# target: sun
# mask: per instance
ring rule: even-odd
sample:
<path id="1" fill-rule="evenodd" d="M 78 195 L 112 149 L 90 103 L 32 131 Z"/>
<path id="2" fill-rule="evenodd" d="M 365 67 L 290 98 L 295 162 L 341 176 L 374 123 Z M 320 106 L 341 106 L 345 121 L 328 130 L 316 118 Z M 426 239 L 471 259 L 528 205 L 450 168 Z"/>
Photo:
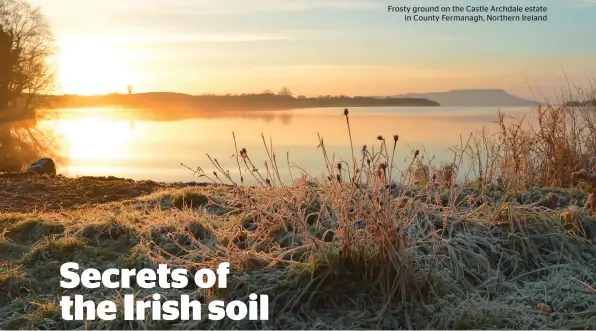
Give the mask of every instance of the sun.
<path id="1" fill-rule="evenodd" d="M 138 75 L 133 69 L 131 58 L 128 54 L 118 48 L 103 44 L 94 44 L 92 40 L 69 40 L 68 42 L 60 43 L 58 56 L 59 60 L 59 72 L 58 76 L 59 92 L 66 94 L 77 94 L 82 95 L 105 94 L 117 92 L 125 92 L 127 85 L 137 86 L 139 79 Z"/>

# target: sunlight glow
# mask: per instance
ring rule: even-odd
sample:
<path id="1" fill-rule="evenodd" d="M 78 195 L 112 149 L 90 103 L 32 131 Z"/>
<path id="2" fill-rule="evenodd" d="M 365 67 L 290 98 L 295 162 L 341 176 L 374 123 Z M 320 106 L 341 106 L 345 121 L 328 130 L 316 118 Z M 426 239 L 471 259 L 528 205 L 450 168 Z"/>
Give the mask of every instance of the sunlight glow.
<path id="1" fill-rule="evenodd" d="M 136 86 L 140 79 L 139 75 L 134 71 L 130 57 L 127 58 L 126 54 L 114 48 L 104 46 L 100 47 L 95 46 L 87 41 L 79 43 L 60 43 L 59 78 L 60 93 L 85 95 L 98 94 L 105 94 L 117 92 L 121 93 L 125 92 L 127 85 Z"/>
<path id="2" fill-rule="evenodd" d="M 141 138 L 130 125 L 128 121 L 113 121 L 99 117 L 84 118 L 86 119 L 54 121 L 50 124 L 63 145 L 64 154 L 69 160 L 90 161 L 99 161 L 128 159 L 133 157 L 132 148 L 133 143 Z"/>

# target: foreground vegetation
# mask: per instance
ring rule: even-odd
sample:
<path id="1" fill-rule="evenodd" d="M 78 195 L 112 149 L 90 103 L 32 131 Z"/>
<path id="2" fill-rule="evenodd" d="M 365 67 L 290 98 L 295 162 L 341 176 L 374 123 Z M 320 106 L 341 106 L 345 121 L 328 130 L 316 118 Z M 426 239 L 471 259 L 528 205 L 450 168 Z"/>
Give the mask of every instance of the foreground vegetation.
<path id="1" fill-rule="evenodd" d="M 257 170 L 247 150 L 236 150 L 238 177 L 212 160 L 218 171 L 210 175 L 197 168 L 197 175 L 213 182 L 213 186 L 168 188 L 147 195 L 81 209 L 31 214 L 0 214 L 0 223 L 5 230 L 0 239 L 0 329 L 28 328 L 155 329 L 173 328 L 248 329 L 404 328 L 449 329 L 507 328 L 512 329 L 596 329 L 596 222 L 591 205 L 594 183 L 588 155 L 596 155 L 595 132 L 589 130 L 594 111 L 565 107 L 540 110 L 537 129 L 501 118 L 501 131 L 492 137 L 484 130 L 473 135 L 454 152 L 454 162 L 434 167 L 421 151 L 412 151 L 410 167 L 401 170 L 392 166 L 395 155 L 403 154 L 397 134 L 389 140 L 379 135 L 380 149 L 364 146 L 351 160 L 335 162 L 321 139 L 320 149 L 328 168 L 328 177 L 316 180 L 298 172 L 292 186 L 285 185 L 279 175 L 278 160 L 270 144 L 265 144 L 269 158 L 263 170 Z M 96 269 L 153 267 L 160 263 L 194 270 L 231 261 L 229 289 L 205 291 L 194 288 L 164 292 L 170 300 L 185 292 L 200 300 L 245 300 L 250 292 L 270 295 L 270 321 L 156 321 L 68 322 L 61 319 L 58 301 L 63 292 L 59 285 L 59 266 L 71 260 Z M 76 289 L 68 294 L 82 293 L 98 301 L 110 299 L 120 304 L 126 291 Z M 140 299 L 154 292 L 139 288 L 131 290 Z M 243 186 L 246 176 L 251 176 L 258 185 Z M 344 112 L 349 132 L 349 111 Z"/>
<path id="2" fill-rule="evenodd" d="M 185 328 L 283 328 L 288 329 L 336 328 L 593 328 L 596 324 L 596 294 L 589 286 L 596 283 L 595 221 L 579 205 L 587 197 L 579 190 L 535 190 L 520 196 L 509 196 L 498 191 L 482 194 L 475 188 L 466 188 L 452 200 L 462 206 L 454 209 L 428 198 L 428 191 L 412 191 L 413 198 L 395 198 L 386 209 L 376 209 L 371 202 L 369 214 L 349 223 L 343 220 L 343 207 L 333 195 L 342 193 L 303 183 L 291 188 L 232 190 L 228 186 L 172 189 L 135 199 L 76 211 L 36 215 L 2 214 L 1 221 L 6 230 L 0 241 L 2 253 L 0 284 L 0 327 L 4 329 L 27 328 L 47 328 L 70 329 L 85 326 L 92 329 Z M 248 321 L 188 321 L 177 323 L 147 320 L 142 322 L 67 322 L 62 320 L 58 301 L 64 290 L 59 287 L 59 270 L 61 263 L 77 261 L 85 268 L 141 268 L 163 263 L 195 270 L 200 267 L 215 267 L 219 262 L 230 261 L 232 266 L 229 292 L 203 292 L 194 288 L 166 291 L 170 300 L 185 292 L 199 300 L 226 299 L 244 299 L 253 292 L 271 295 L 271 320 L 262 324 Z M 125 290 L 68 290 L 69 295 L 84 293 L 87 298 L 120 302 Z M 557 210 L 548 209 L 541 197 L 549 192 L 559 197 Z M 390 207 L 396 212 L 401 231 L 391 231 L 387 223 Z M 153 290 L 134 289 L 138 298 L 149 297 Z M 448 190 L 435 190 L 440 199 L 447 202 Z M 253 207 L 243 206 L 245 194 L 250 195 Z M 473 201 L 483 197 L 484 202 Z"/>

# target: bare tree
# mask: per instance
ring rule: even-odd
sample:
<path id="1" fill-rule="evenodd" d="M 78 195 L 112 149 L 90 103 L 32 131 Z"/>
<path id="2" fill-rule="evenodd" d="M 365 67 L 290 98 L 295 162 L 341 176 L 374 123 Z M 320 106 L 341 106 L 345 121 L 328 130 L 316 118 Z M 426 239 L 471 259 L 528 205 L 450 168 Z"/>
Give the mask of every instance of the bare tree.
<path id="1" fill-rule="evenodd" d="M 131 95 L 133 91 L 133 86 L 131 85 L 127 85 L 127 88 L 126 86 L 128 94 Z"/>
<path id="2" fill-rule="evenodd" d="M 291 97 L 293 96 L 292 92 L 286 87 L 283 87 L 278 94 L 278 95 L 282 96 L 286 96 Z"/>
<path id="3" fill-rule="evenodd" d="M 36 129 L 37 111 L 44 106 L 48 96 L 54 87 L 54 67 L 50 62 L 53 51 L 53 38 L 49 26 L 40 10 L 32 7 L 23 0 L 0 0 L 0 171 L 16 171 L 25 163 L 36 157 L 47 145 Z"/>

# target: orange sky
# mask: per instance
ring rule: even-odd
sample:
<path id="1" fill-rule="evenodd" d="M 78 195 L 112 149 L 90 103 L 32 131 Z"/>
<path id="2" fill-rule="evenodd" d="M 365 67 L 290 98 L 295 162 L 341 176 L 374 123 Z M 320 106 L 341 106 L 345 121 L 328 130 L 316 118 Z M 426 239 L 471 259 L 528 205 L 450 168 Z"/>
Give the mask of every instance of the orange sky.
<path id="1" fill-rule="evenodd" d="M 545 23 L 466 24 L 460 23 L 406 23 L 400 15 L 387 13 L 387 4 L 380 0 L 296 0 L 292 2 L 231 0 L 171 0 L 166 2 L 154 0 L 101 1 L 95 0 L 30 0 L 41 7 L 52 25 L 59 46 L 60 92 L 84 94 L 124 92 L 127 84 L 133 84 L 136 92 L 157 91 L 173 91 L 193 94 L 210 93 L 250 93 L 270 89 L 276 91 L 285 85 L 295 93 L 311 96 L 331 94 L 360 95 L 388 95 L 401 93 L 437 91 L 464 88 L 502 88 L 520 96 L 531 97 L 530 86 L 535 92 L 551 93 L 556 87 L 565 85 L 565 74 L 576 83 L 582 84 L 596 73 L 596 45 L 584 41 L 594 37 L 588 33 L 596 30 L 596 3 L 584 0 L 533 1 L 549 5 L 549 21 Z M 397 5 L 409 1 L 395 1 Z"/>

